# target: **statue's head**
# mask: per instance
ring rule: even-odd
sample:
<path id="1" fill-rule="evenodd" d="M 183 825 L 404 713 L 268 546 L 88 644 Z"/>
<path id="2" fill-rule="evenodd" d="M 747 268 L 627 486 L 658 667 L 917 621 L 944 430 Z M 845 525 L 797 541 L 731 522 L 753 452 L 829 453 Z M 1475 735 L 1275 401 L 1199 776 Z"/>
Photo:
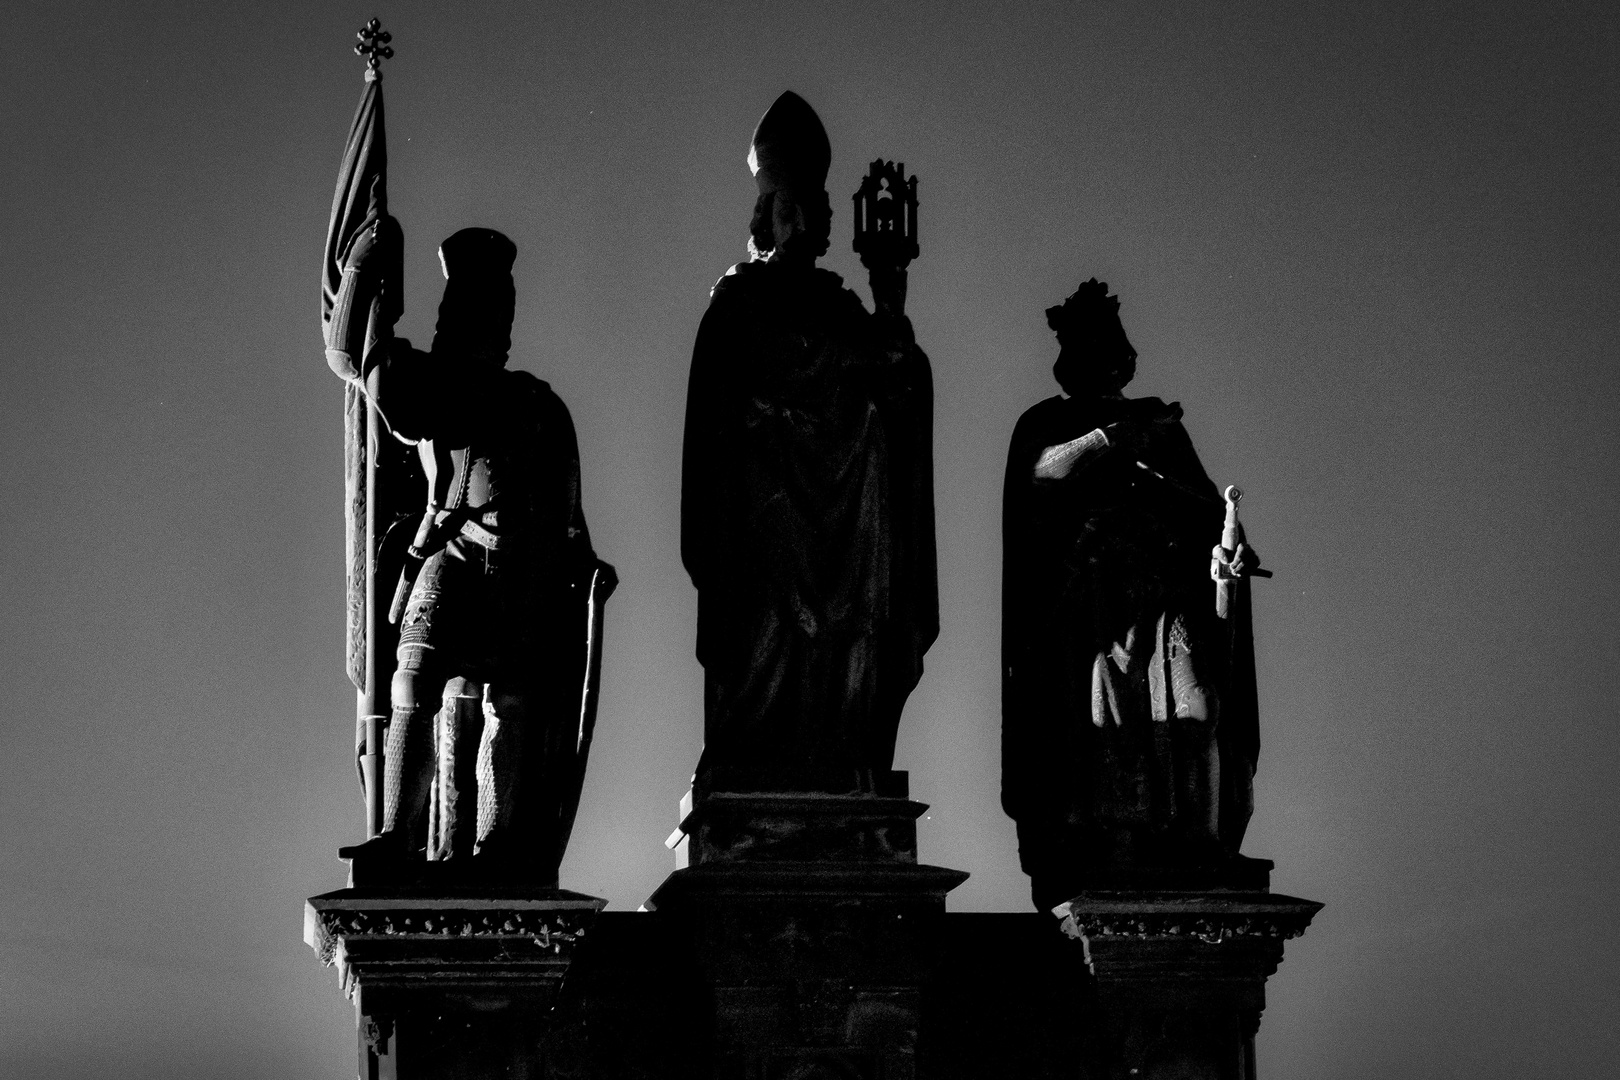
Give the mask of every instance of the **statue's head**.
<path id="1" fill-rule="evenodd" d="M 455 233 L 440 244 L 439 255 L 446 282 L 432 345 L 432 353 L 461 362 L 487 363 L 497 367 L 504 365 L 508 357 L 515 302 L 515 288 L 511 273 L 517 252 L 512 240 L 494 230 L 468 227 Z"/>
<path id="2" fill-rule="evenodd" d="M 1108 294 L 1108 285 L 1093 278 L 1083 284 L 1061 304 L 1047 309 L 1045 315 L 1060 344 L 1060 352 L 1053 369 L 1055 378 L 1070 396 L 1116 395 L 1134 378 L 1137 353 L 1126 335 L 1119 317 L 1120 299 Z"/>
<path id="3" fill-rule="evenodd" d="M 754 132 L 748 162 L 760 190 L 750 225 L 751 246 L 759 254 L 769 253 L 775 261 L 811 263 L 828 250 L 831 225 L 831 208 L 825 187 L 831 156 L 830 144 L 824 126 L 808 103 L 791 91 L 785 91 L 764 114 Z"/>

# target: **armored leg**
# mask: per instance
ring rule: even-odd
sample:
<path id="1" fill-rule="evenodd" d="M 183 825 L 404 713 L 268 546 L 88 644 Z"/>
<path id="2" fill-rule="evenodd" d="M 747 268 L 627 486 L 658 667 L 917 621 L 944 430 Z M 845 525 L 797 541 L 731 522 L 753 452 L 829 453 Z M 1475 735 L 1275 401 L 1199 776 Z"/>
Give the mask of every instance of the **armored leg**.
<path id="1" fill-rule="evenodd" d="M 481 684 L 456 676 L 445 685 L 439 718 L 436 780 L 438 828 L 437 845 L 431 849 L 431 857 L 443 860 L 472 854 L 477 834 L 476 758 L 483 725 L 482 705 L 483 691 Z"/>
<path id="2" fill-rule="evenodd" d="M 526 696 L 499 684 L 486 685 L 483 707 L 484 721 L 477 761 L 478 803 L 477 826 L 479 854 L 502 854 L 501 848 L 508 847 L 515 838 L 516 813 L 524 777 L 524 745 L 528 715 Z"/>
<path id="3" fill-rule="evenodd" d="M 392 711 L 387 733 L 382 836 L 401 851 L 422 846 L 419 827 L 427 806 L 435 770 L 436 745 L 435 714 L 439 711 L 442 691 L 452 671 L 446 649 L 455 641 L 456 630 L 452 600 L 454 589 L 447 589 L 449 568 L 441 552 L 428 559 L 413 586 L 401 624 L 395 673 L 392 682 Z"/>
<path id="4" fill-rule="evenodd" d="M 392 682 L 393 709 L 386 740 L 383 832 L 394 836 L 397 843 L 404 843 L 414 834 L 426 805 L 435 769 L 434 738 L 434 716 L 438 710 L 443 679 L 421 669 L 421 650 L 412 648 L 409 658 L 403 645 L 400 665 Z"/>

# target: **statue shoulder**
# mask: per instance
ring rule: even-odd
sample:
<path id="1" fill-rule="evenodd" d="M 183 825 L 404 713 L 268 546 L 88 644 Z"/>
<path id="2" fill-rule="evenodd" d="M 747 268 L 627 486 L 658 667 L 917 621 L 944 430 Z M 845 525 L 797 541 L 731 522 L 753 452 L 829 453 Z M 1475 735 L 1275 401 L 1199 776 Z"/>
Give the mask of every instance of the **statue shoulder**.
<path id="1" fill-rule="evenodd" d="M 1037 403 L 1026 410 L 1020 416 L 1015 427 L 1034 426 L 1059 418 L 1067 411 L 1067 400 L 1060 395 L 1055 395 Z"/>
<path id="2" fill-rule="evenodd" d="M 711 301 L 719 300 L 723 296 L 729 299 L 737 299 L 745 296 L 761 283 L 760 271 L 764 268 L 764 264 L 753 262 L 735 263 L 725 271 L 710 290 Z"/>
<path id="3" fill-rule="evenodd" d="M 811 279 L 815 284 L 816 288 L 832 293 L 841 294 L 859 301 L 858 295 L 852 290 L 846 287 L 842 277 L 835 272 L 821 267 L 815 267 L 811 272 Z"/>
<path id="4" fill-rule="evenodd" d="M 1169 407 L 1163 399 L 1155 396 L 1144 396 L 1146 397 L 1130 398 L 1124 399 L 1124 408 L 1130 415 L 1156 415 L 1161 414 Z"/>
<path id="5" fill-rule="evenodd" d="M 1142 423 L 1155 426 L 1159 431 L 1161 437 L 1183 445 L 1186 450 L 1191 451 L 1191 440 L 1182 421 L 1184 414 L 1180 401 L 1167 402 L 1157 397 L 1126 399 L 1125 418 Z"/>
<path id="6" fill-rule="evenodd" d="M 505 399 L 518 404 L 526 412 L 548 418 L 560 414 L 566 417 L 568 413 L 566 405 L 548 382 L 526 371 L 505 369 L 496 385 L 496 392 Z"/>
<path id="7" fill-rule="evenodd" d="M 571 445 L 575 438 L 571 414 L 565 403 L 548 382 L 526 371 L 507 369 L 496 385 L 497 407 L 505 410 L 515 430 L 528 432 L 530 436 L 549 443 L 560 438 L 563 446 Z"/>
<path id="8" fill-rule="evenodd" d="M 1039 438 L 1056 433 L 1073 422 L 1071 402 L 1060 395 L 1054 395 L 1035 404 L 1021 414 L 1014 428 L 1013 439 L 1015 443 L 1027 438 Z"/>
<path id="9" fill-rule="evenodd" d="M 529 372 L 523 370 L 507 368 L 503 369 L 496 384 L 500 393 L 519 395 L 530 398 L 555 397 L 549 383 Z"/>
<path id="10" fill-rule="evenodd" d="M 866 313 L 866 307 L 855 291 L 845 286 L 843 277 L 836 272 L 817 266 L 802 273 L 794 273 L 792 277 L 771 282 L 784 290 L 794 293 L 801 302 L 807 302 L 813 307 L 831 308 Z"/>
<path id="11" fill-rule="evenodd" d="M 857 294 L 844 286 L 842 276 L 832 271 L 817 266 L 802 275 L 794 272 L 790 278 L 783 278 L 784 268 L 768 262 L 752 261 L 732 265 L 718 280 L 710 291 L 711 300 L 754 300 L 779 291 L 803 291 L 811 296 L 864 308 Z"/>

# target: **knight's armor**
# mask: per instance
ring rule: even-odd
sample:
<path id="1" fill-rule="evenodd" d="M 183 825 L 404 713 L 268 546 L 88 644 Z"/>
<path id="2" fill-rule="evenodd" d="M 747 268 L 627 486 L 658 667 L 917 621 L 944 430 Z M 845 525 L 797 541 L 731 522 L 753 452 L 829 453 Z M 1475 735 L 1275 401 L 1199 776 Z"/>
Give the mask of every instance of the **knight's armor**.
<path id="1" fill-rule="evenodd" d="M 429 491 L 427 513 L 407 556 L 386 755 L 383 833 L 397 850 L 426 849 L 430 858 L 497 854 L 533 861 L 542 875 L 554 873 L 573 808 L 567 794 L 583 748 L 578 741 L 587 589 L 597 565 L 580 504 L 577 442 L 567 409 L 546 383 L 527 373 L 505 370 L 512 309 L 510 267 L 516 249 L 499 233 L 464 229 L 442 247 L 448 282 L 432 349 L 424 353 L 400 338 L 393 343 L 373 385 L 377 404 L 396 436 L 416 440 Z M 467 797 L 476 788 L 476 814 Z"/>

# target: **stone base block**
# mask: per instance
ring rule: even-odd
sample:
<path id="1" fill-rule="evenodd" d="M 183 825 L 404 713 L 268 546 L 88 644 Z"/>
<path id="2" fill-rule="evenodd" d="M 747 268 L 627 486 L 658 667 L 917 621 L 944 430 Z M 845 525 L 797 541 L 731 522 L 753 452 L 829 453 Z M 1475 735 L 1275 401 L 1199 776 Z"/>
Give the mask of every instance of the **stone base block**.
<path id="1" fill-rule="evenodd" d="M 817 1077 L 906 1080 L 916 1076 L 925 987 L 933 968 L 946 894 L 968 877 L 963 872 L 918 864 L 916 821 L 927 808 L 906 798 L 905 775 L 897 772 L 863 793 L 709 791 L 683 801 L 681 825 L 668 843 L 676 850 L 678 868 L 645 905 L 691 957 L 709 1017 L 708 1059 L 718 1080 L 770 1080 Z"/>
<path id="2" fill-rule="evenodd" d="M 947 892 L 967 878 L 963 872 L 911 863 L 785 862 L 710 864 L 677 870 L 647 903 L 659 920 L 683 940 L 712 1003 L 712 1075 L 723 1080 L 747 1080 L 823 1076 L 886 1080 L 908 1080 L 915 1076 L 924 989 L 930 974 Z"/>
<path id="3" fill-rule="evenodd" d="M 1254 1039 L 1265 1003 L 1265 983 L 1283 959 L 1284 941 L 1302 934 L 1322 904 L 1266 892 L 1211 891 L 1162 893 L 1112 891 L 1083 893 L 1055 909 L 1064 933 L 1079 943 L 1089 975 L 1100 1073 L 1114 1080 L 1254 1080 Z"/>
<path id="4" fill-rule="evenodd" d="M 311 898 L 305 906 L 305 940 L 324 963 L 337 965 L 341 986 L 357 1007 L 360 1080 L 458 1080 L 471 1077 L 528 1075 L 536 1063 L 569 1055 L 569 1032 L 554 1033 L 549 1017 L 575 953 L 606 901 L 560 890 L 430 894 L 419 891 L 352 888 Z"/>

